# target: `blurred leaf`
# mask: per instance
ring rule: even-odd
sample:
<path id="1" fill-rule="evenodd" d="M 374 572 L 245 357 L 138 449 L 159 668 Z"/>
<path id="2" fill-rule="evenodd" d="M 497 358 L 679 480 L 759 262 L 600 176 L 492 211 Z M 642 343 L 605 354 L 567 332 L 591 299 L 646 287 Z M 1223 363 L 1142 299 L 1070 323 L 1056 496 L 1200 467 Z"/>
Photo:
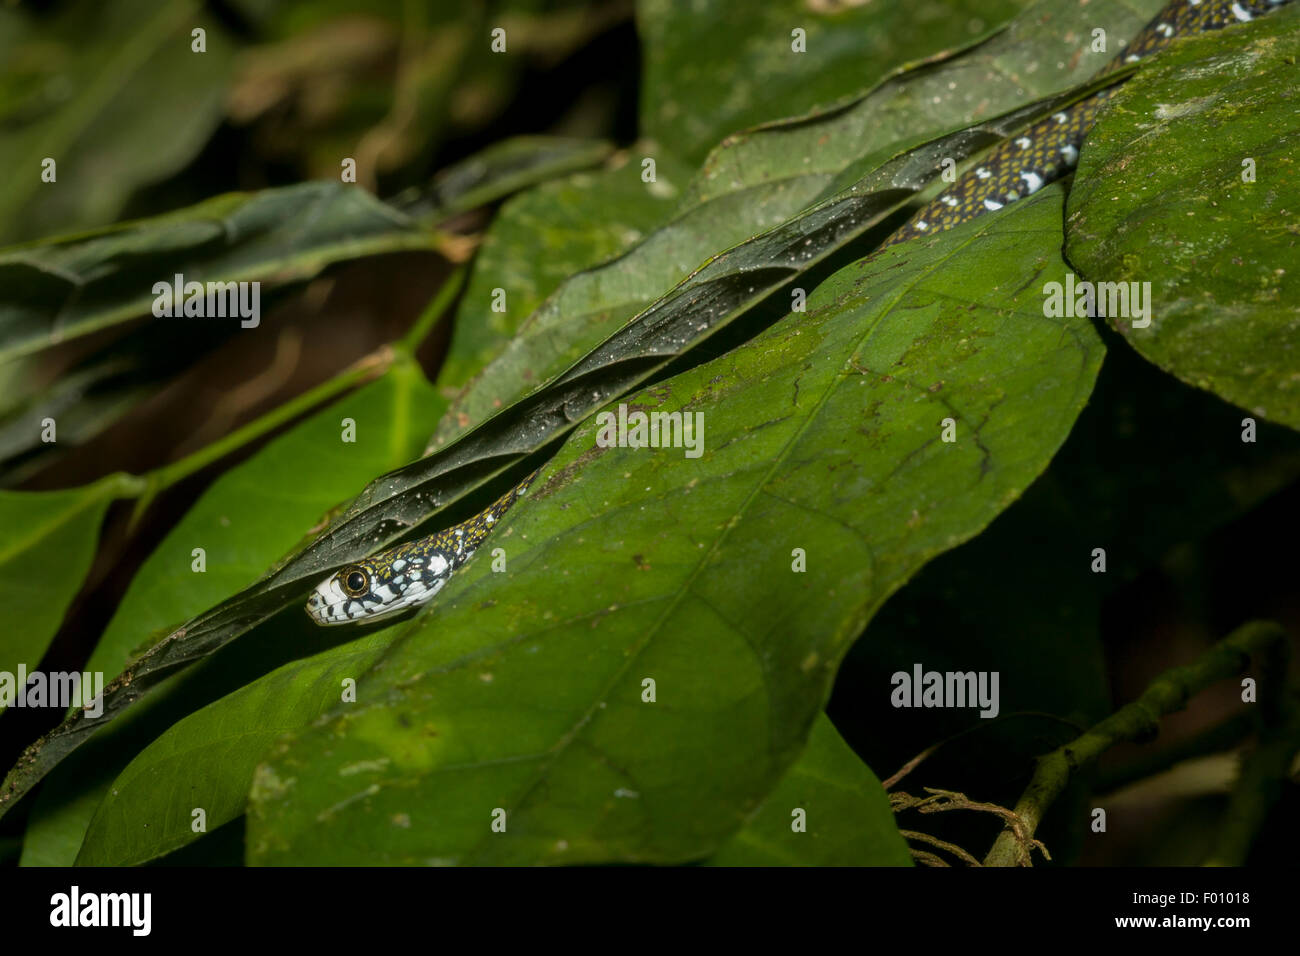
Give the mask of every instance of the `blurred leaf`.
<path id="1" fill-rule="evenodd" d="M 667 0 L 639 0 L 637 17 L 646 59 L 641 96 L 642 135 L 670 146 L 686 161 L 697 164 L 725 135 L 767 120 L 813 111 L 869 87 L 896 66 L 964 43 L 1017 13 L 1028 0 L 914 0 L 905 4 L 884 4 L 767 0 L 759 4 L 741 4 L 724 0 L 698 0 L 688 5 Z M 804 30 L 805 52 L 793 52 L 794 29 Z"/>
<path id="2" fill-rule="evenodd" d="M 310 277 L 332 262 L 397 250 L 435 248 L 440 235 L 357 188 L 338 183 L 312 182 L 253 194 L 227 194 L 180 211 L 87 234 L 44 241 L 0 251 L 0 362 L 152 311 L 154 282 L 172 282 L 179 272 L 187 282 L 232 281 L 251 279 L 274 281 Z"/>
<path id="3" fill-rule="evenodd" d="M 606 141 L 547 136 L 518 136 L 501 141 L 444 170 L 435 177 L 428 198 L 432 208 L 444 217 L 485 205 L 536 184 L 604 163 L 614 149 Z"/>
<path id="4" fill-rule="evenodd" d="M 112 499 L 132 493 L 139 481 L 126 475 L 114 473 L 88 486 L 55 491 L 30 492 L 0 491 L 0 526 L 5 532 L 0 544 L 0 604 L 4 605 L 7 624 L 0 636 L 0 672 L 15 674 L 20 664 L 30 671 L 36 667 L 59 628 L 69 604 L 80 589 L 94 557 L 104 515 Z"/>
<path id="5" fill-rule="evenodd" d="M 714 866 L 804 865 L 809 866 L 911 866 L 911 855 L 895 823 L 887 795 L 876 777 L 845 742 L 825 714 L 817 717 L 803 753 L 743 827 L 706 862 Z M 792 811 L 797 808 L 806 811 L 806 832 L 792 832 Z"/>
<path id="6" fill-rule="evenodd" d="M 0 244 L 61 231 L 102 225 L 116 218 L 134 189 L 161 180 L 182 168 L 196 155 L 221 120 L 223 94 L 231 64 L 230 40 L 196 0 L 115 0 L 111 3 L 84 0 L 63 5 L 54 16 L 43 16 L 10 4 L 0 10 L 0 116 L 7 134 L 0 140 L 0 166 L 9 172 L 0 197 Z M 205 29 L 207 53 L 191 53 L 191 29 Z M 48 157 L 57 161 L 57 181 L 42 181 L 42 161 Z"/>
<path id="7" fill-rule="evenodd" d="M 170 379 L 181 374 L 206 353 L 239 329 L 180 323 L 143 326 L 64 368 L 50 368 L 49 355 L 28 355 L 0 366 L 0 375 L 6 378 L 0 389 L 6 407 L 0 407 L 0 484 L 16 485 L 109 427 Z M 57 422 L 57 442 L 47 443 L 42 440 L 42 422 L 49 417 Z"/>
<path id="8" fill-rule="evenodd" d="M 1144 357 L 1186 382 L 1213 392 L 1255 414 L 1300 429 L 1300 275 L 1295 203 L 1300 193 L 1300 127 L 1294 122 L 1300 99 L 1294 65 L 1300 49 L 1300 8 L 1290 7 L 1246 27 L 1215 32 L 1180 43 L 1126 85 L 1089 135 L 1071 196 L 1067 254 L 1085 278 L 1097 282 L 1150 283 L 1150 327 L 1134 328 L 1128 316 L 1106 318 Z M 1242 181 L 1247 158 L 1257 166 L 1256 182 Z"/>
<path id="9" fill-rule="evenodd" d="M 243 55 L 229 101 L 233 121 L 250 126 L 259 150 L 277 162 L 295 164 L 306 178 L 336 177 L 342 156 L 356 158 L 360 182 L 373 189 L 382 176 L 410 181 L 433 158 L 440 143 L 478 135 L 510 105 L 529 66 L 547 66 L 564 59 L 630 13 L 630 2 L 539 2 L 520 0 L 492 3 L 371 2 L 362 9 L 354 1 L 282 5 L 255 18 L 265 42 Z M 493 52 L 491 29 L 507 30 L 506 54 Z"/>
<path id="10" fill-rule="evenodd" d="M 843 654 L 875 610 L 925 562 L 977 533 L 1045 468 L 1087 399 L 1103 352 L 1089 319 L 1049 320 L 1042 315 L 1041 277 L 1060 267 L 1062 189 L 1057 186 L 928 242 L 907 243 L 839 271 L 812 293 L 808 312 L 784 319 L 741 348 L 643 391 L 626 402 L 631 409 L 702 414 L 710 436 L 700 459 L 595 446 L 596 422 L 583 424 L 497 533 L 511 563 L 502 574 L 480 559 L 459 573 L 359 685 L 361 699 L 278 746 L 258 772 L 250 802 L 248 857 L 254 863 L 448 863 L 674 862 L 711 854 L 745 822 L 801 751 Z M 493 808 L 508 811 L 508 833 L 490 831 Z M 642 703 L 643 679 L 656 680 L 656 703 Z M 954 444 L 939 439 L 946 418 L 958 422 Z M 806 553 L 807 573 L 791 573 L 797 547 Z"/>

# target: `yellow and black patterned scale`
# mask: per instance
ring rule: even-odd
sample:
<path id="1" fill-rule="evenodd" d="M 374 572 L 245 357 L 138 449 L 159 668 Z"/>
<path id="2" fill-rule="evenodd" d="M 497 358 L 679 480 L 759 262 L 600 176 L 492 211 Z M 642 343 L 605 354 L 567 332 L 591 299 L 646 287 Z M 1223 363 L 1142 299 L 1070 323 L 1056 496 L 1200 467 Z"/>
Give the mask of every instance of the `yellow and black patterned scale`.
<path id="1" fill-rule="evenodd" d="M 1119 87 L 1109 87 L 1031 126 L 993 149 L 978 166 L 967 172 L 885 240 L 881 247 L 944 231 L 1031 194 L 1075 168 L 1083 140 L 1103 106 Z M 1102 72 L 1107 72 L 1139 60 L 1169 44 L 1176 37 L 1253 20 L 1290 0 L 1176 0 L 1166 6 Z"/>
<path id="2" fill-rule="evenodd" d="M 306 606 L 307 613 L 319 625 L 334 625 L 370 621 L 403 611 L 431 600 L 443 587 L 455 571 L 469 559 L 508 509 L 525 493 L 538 472 L 534 471 L 485 509 L 466 521 L 433 535 L 404 544 L 343 567 L 316 587 Z"/>
<path id="3" fill-rule="evenodd" d="M 340 569 L 316 587 L 305 609 L 319 625 L 333 625 L 372 621 L 429 602 L 443 587 L 455 571 L 467 561 L 513 503 L 524 494 L 538 472 L 533 472 L 481 513 L 440 533 L 390 549 Z M 1108 88 L 1036 124 L 994 149 L 984 162 L 960 178 L 886 240 L 885 246 L 948 229 L 1030 194 L 1074 168 L 1083 139 L 1113 88 Z M 1165 45 L 1174 37 L 1248 21 L 1290 0 L 1176 0 L 1168 5 L 1106 69 L 1135 61 Z"/>

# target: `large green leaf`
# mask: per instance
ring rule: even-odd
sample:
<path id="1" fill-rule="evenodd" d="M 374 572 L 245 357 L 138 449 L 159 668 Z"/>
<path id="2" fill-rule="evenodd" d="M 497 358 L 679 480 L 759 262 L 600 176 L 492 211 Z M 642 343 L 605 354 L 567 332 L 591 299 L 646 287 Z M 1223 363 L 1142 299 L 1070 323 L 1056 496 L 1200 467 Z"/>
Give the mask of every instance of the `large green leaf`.
<path id="1" fill-rule="evenodd" d="M 505 574 L 476 559 L 361 683 L 363 699 L 280 746 L 258 773 L 250 805 L 248 858 L 261 863 L 681 861 L 710 855 L 741 826 L 801 751 L 844 651 L 878 606 L 926 561 L 978 532 L 1043 470 L 1088 397 L 1103 351 L 1089 320 L 1043 317 L 1041 279 L 1061 267 L 1062 189 L 1052 186 L 1028 200 L 931 241 L 906 244 L 839 271 L 812 294 L 809 311 L 779 322 L 746 346 L 640 393 L 628 402 L 633 409 L 700 412 L 708 423 L 704 457 L 597 447 L 595 421 L 582 425 L 497 534 L 510 562 Z M 496 807 L 508 811 L 507 834 L 489 828 Z M 807 573 L 791 571 L 795 548 L 806 552 Z M 957 441 L 940 440 L 946 418 L 957 421 Z M 642 702 L 645 678 L 656 680 L 656 703 Z"/>
<path id="2" fill-rule="evenodd" d="M 779 227 L 713 258 L 678 288 L 624 326 L 565 372 L 449 447 L 373 481 L 318 538 L 266 577 L 201 615 L 182 624 L 147 651 L 105 688 L 103 715 L 90 720 L 77 713 L 31 747 L 7 777 L 0 795 L 0 814 L 68 753 L 156 684 L 200 658 L 215 651 L 303 596 L 320 575 L 403 537 L 438 512 L 484 485 L 487 481 L 571 431 L 590 412 L 641 383 L 724 328 L 780 287 L 863 235 L 933 177 L 939 155 L 962 155 L 999 138 L 1045 106 L 1038 103 L 995 121 L 952 134 L 902 154 L 839 193 Z"/>
<path id="3" fill-rule="evenodd" d="M 137 490 L 138 480 L 116 473 L 88 486 L 63 490 L 39 492 L 0 491 L 0 602 L 6 609 L 6 625 L 0 633 L 0 671 L 15 674 L 20 664 L 30 671 L 36 667 L 61 624 L 65 612 L 81 586 L 94 557 L 104 514 L 113 499 Z"/>
<path id="4" fill-rule="evenodd" d="M 878 779 L 848 746 L 828 718 L 821 714 L 815 721 L 805 750 L 744 826 L 706 862 L 715 866 L 799 865 L 909 866 L 912 858 L 897 828 L 889 801 Z M 795 810 L 803 810 L 805 830 L 794 830 Z"/>
<path id="5" fill-rule="evenodd" d="M 1163 4 L 1163 0 L 1039 0 L 990 36 L 961 51 L 894 73 L 863 96 L 824 112 L 771 123 L 729 137 L 712 151 L 683 202 L 684 207 L 741 189 L 763 195 L 778 188 L 803 193 L 831 192 L 880 160 L 881 154 L 1011 109 L 1029 99 L 1069 90 L 1096 74 Z M 1092 50 L 1094 28 L 1106 31 L 1108 41 L 1105 51 Z"/>
<path id="6" fill-rule="evenodd" d="M 95 813 L 83 842 L 64 839 L 60 854 L 48 861 L 30 857 L 29 863 L 45 864 L 75 856 L 79 865 L 127 865 L 144 862 L 188 844 L 203 834 L 193 831 L 193 809 L 204 809 L 207 833 L 242 815 L 257 763 L 281 734 L 302 729 L 340 699 L 343 680 L 359 676 L 376 661 L 391 638 L 391 628 L 282 667 L 176 723 L 138 755 L 108 787 L 89 791 L 103 800 L 61 815 L 65 821 Z M 828 719 L 820 716 L 803 753 L 747 823 L 708 863 L 723 866 L 797 862 L 809 865 L 908 865 L 911 858 L 894 825 L 892 811 L 878 780 L 844 742 Z M 790 827 L 793 807 L 807 811 L 807 829 L 796 834 Z"/>
<path id="7" fill-rule="evenodd" d="M 61 230 L 101 225 L 117 217 L 134 188 L 162 179 L 181 168 L 197 153 L 221 120 L 223 94 L 232 61 L 231 41 L 195 0 L 116 0 L 112 3 L 83 0 L 63 5 L 55 16 L 40 16 L 11 4 L 0 10 L 0 113 L 6 133 L 0 141 L 0 166 L 8 171 L 5 189 L 0 194 L 0 244 Z M 201 27 L 207 32 L 207 53 L 191 53 L 191 30 Z M 54 158 L 58 176 L 53 184 L 42 180 L 42 162 Z"/>
<path id="8" fill-rule="evenodd" d="M 1087 139 L 1070 204 L 1067 257 L 1089 281 L 1149 283 L 1149 325 L 1135 327 L 1129 316 L 1107 316 L 1108 322 L 1148 359 L 1185 381 L 1211 391 L 1257 415 L 1300 429 L 1300 232 L 1296 225 L 1296 198 L 1300 193 L 1300 126 L 1294 121 L 1300 102 L 1294 62 L 1300 53 L 1300 8 L 1292 6 L 1256 23 L 1191 39 L 1161 57 L 1122 90 Z M 1245 182 L 1247 160 L 1255 167 L 1255 181 Z"/>
<path id="9" fill-rule="evenodd" d="M 895 66 L 962 43 L 1019 11 L 1027 0 L 916 0 L 903 4 L 860 4 L 821 7 L 801 0 L 768 0 L 760 4 L 740 4 L 726 0 L 703 0 L 686 5 L 668 0 L 638 0 L 638 24 L 644 48 L 645 72 L 641 93 L 642 133 L 668 145 L 687 161 L 697 162 L 725 135 L 766 120 L 808 112 L 866 88 Z M 804 31 L 805 52 L 795 52 L 792 30 Z"/>
<path id="10" fill-rule="evenodd" d="M 1090 27 L 1106 27 L 1115 44 L 1139 30 L 1145 10 L 1158 8 L 1161 0 L 1139 0 L 1137 12 L 1117 0 L 1104 0 L 1082 5 L 1073 0 L 1044 0 L 1014 20 L 1006 30 L 946 60 L 902 72 L 844 108 L 778 123 L 729 138 L 714 150 L 681 199 L 676 215 L 619 258 L 567 280 L 519 329 L 519 335 L 458 400 L 437 432 L 440 445 L 555 375 L 719 252 L 794 216 L 816 199 L 832 196 L 882 166 L 903 149 L 1024 104 L 1030 98 L 1059 92 L 1086 79 L 1114 55 L 1089 53 Z M 960 162 L 966 150 L 933 153 L 935 166 L 946 157 Z M 506 273 L 498 284 L 514 294 L 515 275 Z M 858 88 L 855 78 L 844 78 L 846 91 Z"/>

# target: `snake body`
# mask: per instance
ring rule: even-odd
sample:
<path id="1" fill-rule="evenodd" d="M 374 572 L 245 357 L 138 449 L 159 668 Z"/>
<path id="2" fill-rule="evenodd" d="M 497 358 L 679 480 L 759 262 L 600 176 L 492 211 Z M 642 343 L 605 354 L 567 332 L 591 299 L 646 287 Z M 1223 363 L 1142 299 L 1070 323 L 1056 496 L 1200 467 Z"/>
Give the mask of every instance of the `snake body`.
<path id="1" fill-rule="evenodd" d="M 978 166 L 962 175 L 885 240 L 881 248 L 950 229 L 1029 195 L 1071 171 L 1077 164 L 1080 146 L 1106 101 L 1113 96 L 1119 87 L 1109 87 L 1029 127 L 995 147 Z M 1102 70 L 1101 76 L 1167 47 L 1177 37 L 1250 21 L 1282 5 L 1290 0 L 1173 0 Z"/>
<path id="2" fill-rule="evenodd" d="M 430 601 L 470 557 L 538 474 L 534 471 L 476 516 L 439 533 L 392 548 L 340 569 L 316 586 L 305 608 L 320 626 L 376 621 Z M 882 247 L 944 231 L 1033 193 L 1075 168 L 1082 142 L 1116 87 L 1107 88 L 1023 130 L 1020 134 L 995 147 L 980 164 L 956 180 L 884 241 Z M 1248 21 L 1290 0 L 1175 0 L 1166 6 L 1102 72 L 1112 71 L 1165 47 L 1176 37 Z"/>

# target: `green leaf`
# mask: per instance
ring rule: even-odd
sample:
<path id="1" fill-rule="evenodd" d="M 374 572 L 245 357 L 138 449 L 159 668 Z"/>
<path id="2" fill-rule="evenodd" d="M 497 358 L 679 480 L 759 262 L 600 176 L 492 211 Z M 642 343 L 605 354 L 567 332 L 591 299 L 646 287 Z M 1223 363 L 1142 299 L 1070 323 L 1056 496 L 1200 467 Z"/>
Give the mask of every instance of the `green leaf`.
<path id="1" fill-rule="evenodd" d="M 866 88 L 897 65 L 964 42 L 1018 12 L 1026 0 L 961 0 L 955 3 L 932 0 L 902 4 L 858 4 L 829 9 L 798 0 L 767 0 L 763 3 L 743 5 L 719 0 L 705 0 L 685 5 L 668 0 L 638 0 L 638 25 L 643 40 L 645 67 L 640 110 L 644 135 L 672 147 L 684 159 L 696 163 L 725 135 L 765 120 L 804 113 Z M 805 53 L 793 51 L 795 28 L 804 31 Z"/>
<path id="2" fill-rule="evenodd" d="M 745 191 L 756 200 L 783 191 L 813 198 L 832 193 L 901 148 L 1012 109 L 1030 100 L 1064 92 L 1085 82 L 1110 61 L 1114 52 L 1093 52 L 1091 30 L 1104 29 L 1115 44 L 1131 38 L 1162 5 L 1163 0 L 1140 0 L 1131 4 L 1113 0 L 1095 0 L 1084 5 L 1073 0 L 1040 0 L 985 38 L 960 51 L 894 72 L 865 94 L 823 112 L 772 122 L 728 137 L 712 150 L 683 200 L 683 209 L 732 192 Z M 844 90 L 854 89 L 852 78 L 845 78 Z"/>
<path id="3" fill-rule="evenodd" d="M 523 321 L 569 276 L 618 255 L 667 217 L 689 173 L 668 153 L 635 148 L 614 158 L 602 169 L 578 174 L 541 185 L 510 200 L 502 208 L 477 255 L 468 287 L 459 305 L 452 343 L 438 378 L 438 383 L 459 388 L 501 352 Z M 654 157 L 657 177 L 653 190 L 640 180 L 641 163 L 632 157 Z M 496 289 L 505 290 L 504 311 L 493 310 Z"/>
<path id="4" fill-rule="evenodd" d="M 805 865 L 812 866 L 911 866 L 911 857 L 895 823 L 887 795 L 875 775 L 848 746 L 825 714 L 817 717 L 803 753 L 746 824 L 706 862 L 713 866 Z M 806 831 L 792 831 L 794 809 L 805 811 Z"/>
<path id="5" fill-rule="evenodd" d="M 488 545 L 508 552 L 505 574 L 476 559 L 361 682 L 363 700 L 278 747 L 259 770 L 250 802 L 248 848 L 253 863 L 682 861 L 710 855 L 745 822 L 801 751 L 845 650 L 880 604 L 925 562 L 978 532 L 1043 470 L 1088 397 L 1103 351 L 1088 318 L 1052 320 L 1042 316 L 1041 276 L 1060 268 L 1062 189 L 1058 186 L 933 240 L 900 245 L 838 272 L 812 294 L 808 311 L 779 322 L 749 344 L 629 398 L 631 409 L 700 412 L 708 424 L 703 458 L 595 446 L 596 421 L 579 428 Z M 494 808 L 507 810 L 507 834 L 489 828 Z M 944 418 L 957 420 L 958 441 L 941 441 Z M 806 551 L 807 573 L 791 573 L 794 548 Z M 656 680 L 656 703 L 643 703 L 646 677 Z"/>
<path id="6" fill-rule="evenodd" d="M 997 138 L 1044 108 L 1039 103 L 1009 116 L 937 140 L 899 156 L 848 189 L 773 230 L 712 259 L 678 289 L 630 322 L 562 375 L 454 444 L 371 482 L 338 518 L 314 541 L 261 580 L 176 629 L 154 645 L 105 688 L 103 715 L 91 721 L 77 713 L 28 749 L 0 789 L 0 816 L 54 765 L 158 682 L 218 649 L 303 596 L 322 574 L 401 538 L 431 517 L 569 431 L 588 413 L 640 383 L 723 328 L 784 283 L 801 274 L 870 229 L 933 176 L 937 156 L 962 155 Z"/>
<path id="7" fill-rule="evenodd" d="M 1294 66 L 1300 50 L 1300 9 L 1291 7 L 1249 25 L 1191 38 L 1165 53 L 1125 86 L 1089 135 L 1070 199 L 1067 257 L 1086 279 L 1100 283 L 1150 283 L 1149 326 L 1136 328 L 1130 317 L 1109 315 L 1106 320 L 1146 358 L 1186 382 L 1208 390 L 1254 414 L 1300 429 L 1300 274 L 1295 201 L 1300 192 L 1300 129 L 1294 120 L 1300 101 Z M 1243 182 L 1245 160 L 1255 163 L 1255 182 Z"/>
<path id="8" fill-rule="evenodd" d="M 1140 0 L 1137 13 L 1117 0 L 1100 0 L 1083 7 L 1071 0 L 1045 0 L 1015 19 L 1006 30 L 946 60 L 899 73 L 844 108 L 774 124 L 730 137 L 716 148 L 689 185 L 674 217 L 620 257 L 569 279 L 519 327 L 519 335 L 457 401 L 437 432 L 436 448 L 560 372 L 719 252 L 794 217 L 816 200 L 828 198 L 868 178 L 901 151 L 984 118 L 1020 107 L 1031 97 L 1060 92 L 1087 78 L 1109 61 L 1110 55 L 1086 53 L 1092 27 L 1102 25 L 1115 40 L 1135 34 L 1144 21 L 1141 10 L 1160 6 L 1160 0 Z M 512 271 L 493 284 L 513 294 L 523 277 Z M 935 161 L 965 158 L 969 150 L 932 153 Z M 1060 56 L 1063 37 L 1071 55 Z M 621 200 L 611 194 L 611 207 Z"/>
<path id="9" fill-rule="evenodd" d="M 58 231 L 104 224 L 117 217 L 134 189 L 161 180 L 182 168 L 195 156 L 222 118 L 223 95 L 233 58 L 229 39 L 196 0 L 118 0 L 110 4 L 84 0 L 62 5 L 55 16 L 38 15 L 11 4 L 0 12 L 0 109 L 6 133 L 0 141 L 0 166 L 7 171 L 5 188 L 0 194 L 0 244 Z M 191 53 L 191 29 L 202 27 L 207 33 L 207 53 Z M 55 159 L 57 180 L 51 184 L 41 179 L 44 159 Z"/>
<path id="10" fill-rule="evenodd" d="M 90 485 L 63 490 L 36 492 L 0 491 L 0 526 L 5 532 L 0 547 L 0 602 L 6 609 L 8 624 L 0 637 L 0 672 L 15 674 L 20 665 L 29 670 L 35 669 L 59 628 L 69 604 L 80 589 L 94 557 L 104 514 L 113 499 L 137 491 L 138 479 L 116 473 Z"/>
<path id="11" fill-rule="evenodd" d="M 257 763 L 281 734 L 303 728 L 340 699 L 343 679 L 358 677 L 374 663 L 391 640 L 394 628 L 371 632 L 350 643 L 283 666 L 177 722 L 139 754 L 115 779 L 96 807 L 82 807 L 77 815 L 83 823 L 94 812 L 75 862 L 79 865 L 111 866 L 140 864 L 190 843 L 201 835 L 193 831 L 192 809 L 203 808 L 208 832 L 242 815 Z"/>

